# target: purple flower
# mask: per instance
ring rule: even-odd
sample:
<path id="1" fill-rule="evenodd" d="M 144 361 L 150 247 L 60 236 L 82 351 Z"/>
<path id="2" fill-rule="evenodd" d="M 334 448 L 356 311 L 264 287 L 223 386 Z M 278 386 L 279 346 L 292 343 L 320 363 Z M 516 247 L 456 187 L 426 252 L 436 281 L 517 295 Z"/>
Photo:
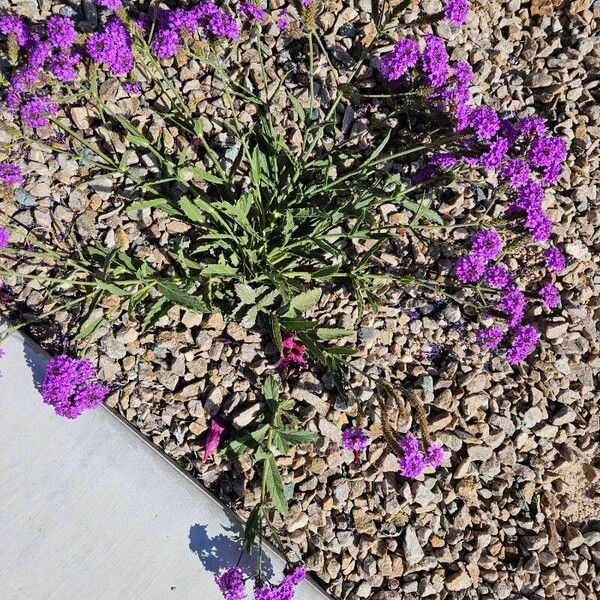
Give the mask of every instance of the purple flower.
<path id="1" fill-rule="evenodd" d="M 61 355 L 51 359 L 47 364 L 45 377 L 41 387 L 43 401 L 53 406 L 56 414 L 70 418 L 76 418 L 85 410 L 97 407 L 108 395 L 109 389 L 95 380 L 97 374 L 95 369 L 89 360 L 72 358 L 66 355 Z"/>
<path id="2" fill-rule="evenodd" d="M 421 475 L 427 465 L 425 457 L 419 450 L 414 452 L 407 453 L 398 458 L 398 465 L 400 473 L 404 478 L 413 479 Z"/>
<path id="3" fill-rule="evenodd" d="M 9 231 L 3 227 L 0 226 L 0 249 L 6 248 L 8 246 L 9 240 Z"/>
<path id="4" fill-rule="evenodd" d="M 14 35 L 18 46 L 21 47 L 25 46 L 29 37 L 29 28 L 23 17 L 15 15 L 5 15 L 0 17 L 0 33 L 1 33 L 7 36 Z"/>
<path id="5" fill-rule="evenodd" d="M 502 248 L 502 241 L 498 233 L 494 230 L 480 230 L 474 237 L 472 243 L 471 255 L 477 260 L 482 263 L 494 258 L 498 255 Z"/>
<path id="6" fill-rule="evenodd" d="M 506 138 L 500 137 L 492 142 L 489 147 L 487 152 L 481 155 L 478 162 L 487 170 L 492 170 L 497 169 L 506 155 L 509 149 L 509 142 Z"/>
<path id="7" fill-rule="evenodd" d="M 24 179 L 21 169 L 18 165 L 6 162 L 0 162 L 0 180 L 4 183 L 8 185 L 17 185 L 23 183 Z"/>
<path id="8" fill-rule="evenodd" d="M 485 284 L 496 289 L 504 289 L 510 284 L 511 278 L 510 272 L 506 266 L 499 264 L 487 267 L 483 277 Z"/>
<path id="9" fill-rule="evenodd" d="M 241 12 L 245 14 L 254 20 L 261 22 L 265 20 L 266 16 L 266 12 L 260 7 L 256 5 L 251 2 L 244 2 L 240 8 Z"/>
<path id="10" fill-rule="evenodd" d="M 560 301 L 560 293 L 558 289 L 554 284 L 550 282 L 546 282 L 539 290 L 539 295 L 543 302 L 546 307 L 551 309 L 556 307 Z"/>
<path id="11" fill-rule="evenodd" d="M 158 59 L 165 59 L 173 57 L 177 53 L 181 40 L 178 32 L 174 29 L 165 28 L 158 31 L 154 34 L 151 44 L 151 49 Z"/>
<path id="12" fill-rule="evenodd" d="M 59 51 L 50 58 L 48 66 L 48 69 L 57 80 L 66 83 L 74 82 L 77 78 L 77 73 L 76 68 L 81 61 L 82 55 L 78 52 L 71 53 L 64 51 Z"/>
<path id="13" fill-rule="evenodd" d="M 305 346 L 295 340 L 293 335 L 289 334 L 283 338 L 282 342 L 283 350 L 281 358 L 275 366 L 276 369 L 282 369 L 290 365 L 300 367 L 306 364 L 305 354 L 306 350 Z"/>
<path id="14" fill-rule="evenodd" d="M 455 276 L 461 281 L 465 283 L 475 282 L 480 280 L 485 270 L 485 264 L 478 256 L 466 255 L 459 258 L 456 263 L 454 268 Z"/>
<path id="15" fill-rule="evenodd" d="M 544 122 L 541 118 L 537 117 L 526 117 L 521 119 L 517 126 L 519 130 L 522 135 L 527 136 L 533 134 L 540 136 L 545 135 L 546 129 Z"/>
<path id="16" fill-rule="evenodd" d="M 541 210 L 532 210 L 528 212 L 525 222 L 525 226 L 530 232 L 532 240 L 536 242 L 544 242 L 550 237 L 552 230 L 552 222 L 550 218 Z"/>
<path id="17" fill-rule="evenodd" d="M 209 459 L 219 446 L 222 435 L 225 429 L 219 420 L 214 417 L 211 422 L 209 433 L 205 445 L 202 462 L 205 462 Z"/>
<path id="18" fill-rule="evenodd" d="M 111 17 L 107 22 L 103 31 L 91 34 L 86 43 L 86 50 L 93 61 L 99 63 L 105 63 L 113 74 L 117 76 L 127 75 L 133 68 L 134 62 L 131 46 L 132 42 L 131 38 L 127 30 L 117 18 Z"/>
<path id="19" fill-rule="evenodd" d="M 459 27 L 465 23 L 469 12 L 469 5 L 468 0 L 447 0 L 444 12 L 445 18 L 453 25 Z"/>
<path id="20" fill-rule="evenodd" d="M 100 6 L 104 7 L 110 10 L 115 10 L 119 9 L 122 5 L 122 1 L 120 0 L 95 0 L 96 4 Z"/>
<path id="21" fill-rule="evenodd" d="M 516 159 L 511 159 L 505 162 L 500 170 L 500 176 L 509 180 L 510 185 L 514 188 L 518 188 L 525 184 L 529 181 L 530 169 L 528 164 L 521 159 L 515 158 Z"/>
<path id="22" fill-rule="evenodd" d="M 562 164 L 566 158 L 566 145 L 564 139 L 557 137 L 545 137 L 537 136 L 532 141 L 527 156 L 530 163 L 533 167 L 543 170 L 544 176 L 544 183 L 554 183 L 560 174 L 562 168 Z"/>
<path id="23" fill-rule="evenodd" d="M 224 600 L 245 600 L 246 596 L 242 571 L 236 567 L 230 567 L 220 576 L 215 577 L 216 582 L 224 596 Z"/>
<path id="24" fill-rule="evenodd" d="M 123 90 L 128 94 L 132 96 L 136 96 L 141 94 L 142 88 L 139 82 L 128 81 L 123 83 Z"/>
<path id="25" fill-rule="evenodd" d="M 563 254 L 558 248 L 554 247 L 550 247 L 544 251 L 544 255 L 546 263 L 547 268 L 552 271 L 559 273 L 566 267 L 566 262 L 565 258 Z"/>
<path id="26" fill-rule="evenodd" d="M 484 140 L 489 140 L 495 135 L 500 127 L 500 121 L 496 112 L 491 107 L 485 106 L 472 109 L 469 119 L 470 125 L 476 132 L 479 137 Z"/>
<path id="27" fill-rule="evenodd" d="M 207 30 L 214 35 L 219 37 L 223 37 L 231 39 L 235 39 L 239 36 L 240 30 L 235 20 L 230 16 L 220 11 L 211 17 L 207 25 Z"/>
<path id="28" fill-rule="evenodd" d="M 514 330 L 512 342 L 507 354 L 507 360 L 511 365 L 515 365 L 525 359 L 527 355 L 533 351 L 537 343 L 539 335 L 536 329 L 530 325 L 523 325 Z"/>
<path id="29" fill-rule="evenodd" d="M 458 85 L 463 88 L 467 88 L 471 85 L 473 77 L 473 70 L 471 66 L 467 60 L 463 60 L 455 63 L 452 67 L 452 71 L 454 76 L 457 80 Z"/>
<path id="30" fill-rule="evenodd" d="M 435 443 L 430 445 L 427 449 L 425 460 L 427 465 L 436 468 L 442 464 L 444 460 L 444 453 L 442 445 L 438 443 Z"/>
<path id="31" fill-rule="evenodd" d="M 254 600 L 292 600 L 294 596 L 294 587 L 306 577 L 306 571 L 304 568 L 296 566 L 290 574 L 286 575 L 278 586 L 272 587 L 267 584 L 255 590 L 254 595 Z"/>
<path id="32" fill-rule="evenodd" d="M 447 79 L 448 73 L 448 56 L 444 42 L 442 39 L 432 34 L 426 34 L 425 39 L 426 45 L 421 57 L 423 71 L 427 84 L 435 88 L 443 86 Z"/>
<path id="33" fill-rule="evenodd" d="M 63 49 L 70 48 L 75 42 L 77 34 L 74 23 L 70 18 L 58 15 L 53 15 L 48 20 L 46 26 L 46 33 L 48 41 L 52 46 Z"/>
<path id="34" fill-rule="evenodd" d="M 518 210 L 528 212 L 541 210 L 542 203 L 544 196 L 544 190 L 542 186 L 538 181 L 528 180 L 518 190 L 516 200 L 511 206 L 511 210 Z"/>
<path id="35" fill-rule="evenodd" d="M 418 439 L 411 432 L 407 432 L 404 437 L 399 443 L 399 445 L 403 452 L 408 454 L 420 451 L 420 445 Z"/>
<path id="36" fill-rule="evenodd" d="M 359 427 L 352 427 L 344 430 L 342 434 L 342 441 L 345 448 L 358 453 L 362 452 L 369 444 L 369 439 L 364 430 Z"/>
<path id="37" fill-rule="evenodd" d="M 504 331 L 499 327 L 487 327 L 479 330 L 477 334 L 477 341 L 484 349 L 491 350 L 496 349 L 502 341 L 504 337 Z"/>
<path id="38" fill-rule="evenodd" d="M 442 169 L 449 169 L 457 163 L 458 159 L 456 155 L 448 153 L 436 153 L 431 156 L 430 163 L 439 167 Z"/>
<path id="39" fill-rule="evenodd" d="M 32 99 L 25 103 L 23 103 L 20 109 L 20 117 L 25 124 L 33 128 L 43 127 L 49 123 L 47 115 L 55 115 L 59 107 L 46 96 L 41 96 Z"/>
<path id="40" fill-rule="evenodd" d="M 522 321 L 525 312 L 526 300 L 524 295 L 517 287 L 509 287 L 506 291 L 497 304 L 497 308 L 509 318 L 508 324 L 510 328 L 513 328 Z"/>
<path id="41" fill-rule="evenodd" d="M 281 30 L 283 30 L 287 28 L 289 24 L 289 17 L 286 9 L 283 9 L 278 18 L 276 22 L 277 27 Z"/>
<path id="42" fill-rule="evenodd" d="M 397 80 L 401 77 L 412 67 L 417 63 L 418 57 L 418 44 L 413 40 L 405 38 L 397 42 L 392 52 L 389 53 L 382 57 L 380 63 L 380 70 L 382 77 L 388 81 L 393 81 Z"/>

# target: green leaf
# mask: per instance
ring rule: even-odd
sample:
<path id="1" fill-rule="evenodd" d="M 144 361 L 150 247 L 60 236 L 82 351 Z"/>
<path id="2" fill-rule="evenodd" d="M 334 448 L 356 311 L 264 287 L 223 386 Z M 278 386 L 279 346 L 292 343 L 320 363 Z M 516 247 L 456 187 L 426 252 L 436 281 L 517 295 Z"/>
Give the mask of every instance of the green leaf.
<path id="1" fill-rule="evenodd" d="M 306 112 L 298 100 L 294 95 L 289 92 L 287 92 L 288 97 L 302 121 L 306 121 Z"/>
<path id="2" fill-rule="evenodd" d="M 262 387 L 262 393 L 265 399 L 270 400 L 277 401 L 279 396 L 279 385 L 276 379 L 270 374 L 265 380 Z"/>
<path id="3" fill-rule="evenodd" d="M 318 328 L 316 331 L 318 337 L 322 340 L 332 340 L 353 335 L 354 331 L 349 329 L 337 328 Z"/>
<path id="4" fill-rule="evenodd" d="M 208 265 L 201 271 L 201 275 L 205 277 L 210 277 L 214 276 L 219 277 L 231 277 L 237 275 L 238 271 L 237 269 L 225 264 L 217 263 L 215 264 Z"/>
<path id="5" fill-rule="evenodd" d="M 301 431 L 295 430 L 286 429 L 282 430 L 279 430 L 278 433 L 284 440 L 293 445 L 299 445 L 313 442 L 316 438 L 317 434 L 311 431 Z"/>
<path id="6" fill-rule="evenodd" d="M 288 512 L 288 504 L 284 492 L 280 474 L 273 455 L 269 454 L 266 458 L 263 464 L 265 471 L 266 487 L 273 506 L 278 512 L 284 516 L 286 516 Z"/>
<path id="7" fill-rule="evenodd" d="M 220 177 L 214 175 L 204 170 L 194 166 L 185 166 L 179 171 L 182 172 L 189 171 L 195 176 L 200 179 L 212 183 L 219 184 L 223 184 L 224 180 Z"/>
<path id="8" fill-rule="evenodd" d="M 87 338 L 95 332 L 107 319 L 103 316 L 94 319 L 91 317 L 87 320 L 80 326 L 78 334 L 74 338 L 75 341 L 79 341 L 83 340 Z"/>
<path id="9" fill-rule="evenodd" d="M 232 453 L 239 456 L 253 449 L 256 449 L 267 436 L 270 426 L 267 424 L 252 432 L 246 434 L 236 440 L 232 440 L 224 450 L 224 454 Z"/>
<path id="10" fill-rule="evenodd" d="M 316 288 L 302 293 L 294 297 L 290 302 L 290 307 L 299 312 L 306 312 L 313 308 L 318 302 L 322 293 L 320 289 Z"/>
<path id="11" fill-rule="evenodd" d="M 202 210 L 194 203 L 184 196 L 179 201 L 179 205 L 184 214 L 192 221 L 197 223 L 204 224 L 205 220 Z"/>
<path id="12" fill-rule="evenodd" d="M 279 321 L 277 317 L 274 313 L 269 314 L 271 329 L 272 336 L 276 346 L 280 353 L 283 352 L 282 336 L 281 331 L 281 327 Z"/>
<path id="13" fill-rule="evenodd" d="M 240 325 L 248 329 L 254 327 L 258 314 L 258 306 L 252 306 L 240 321 Z"/>
<path id="14" fill-rule="evenodd" d="M 168 198 L 154 198 L 152 199 L 138 201 L 133 203 L 127 207 L 125 212 L 129 213 L 147 208 L 160 207 L 165 206 L 169 204 Z"/>
<path id="15" fill-rule="evenodd" d="M 204 301 L 173 284 L 171 282 L 161 281 L 156 284 L 161 294 L 177 305 L 203 313 L 210 313 L 211 311 Z"/>
<path id="16" fill-rule="evenodd" d="M 255 292 L 249 285 L 242 283 L 237 283 L 234 287 L 237 294 L 240 300 L 244 304 L 253 304 L 256 300 L 256 296 Z"/>
<path id="17" fill-rule="evenodd" d="M 407 200 L 402 200 L 401 203 L 403 207 L 409 210 L 415 214 L 415 215 L 422 216 L 438 224 L 443 225 L 444 221 L 440 214 L 432 209 L 426 207 L 422 204 L 417 203 L 413 201 Z"/>
<path id="18" fill-rule="evenodd" d="M 144 317 L 142 324 L 142 329 L 144 333 L 148 331 L 160 318 L 168 312 L 172 305 L 167 298 L 163 297 L 156 301 Z"/>
<path id="19" fill-rule="evenodd" d="M 248 553 L 251 551 L 254 545 L 256 539 L 260 534 L 262 527 L 262 505 L 258 504 L 253 510 L 246 521 L 243 539 L 244 547 Z"/>

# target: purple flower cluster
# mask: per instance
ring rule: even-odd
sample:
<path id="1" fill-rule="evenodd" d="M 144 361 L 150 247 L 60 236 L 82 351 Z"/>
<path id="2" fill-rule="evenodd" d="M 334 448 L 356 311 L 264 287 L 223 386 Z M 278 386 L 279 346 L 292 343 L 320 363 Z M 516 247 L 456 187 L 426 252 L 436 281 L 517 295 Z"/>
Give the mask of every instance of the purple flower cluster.
<path id="1" fill-rule="evenodd" d="M 546 249 L 544 253 L 547 268 L 555 273 L 559 273 L 565 269 L 566 265 L 566 260 L 562 252 L 558 248 L 554 247 L 549 247 L 551 248 Z"/>
<path id="2" fill-rule="evenodd" d="M 8 246 L 9 240 L 9 231 L 3 227 L 0 227 L 0 249 L 6 248 Z"/>
<path id="3" fill-rule="evenodd" d="M 468 0 L 447 0 L 444 10 L 444 17 L 453 25 L 459 27 L 465 23 L 469 12 L 469 4 Z"/>
<path id="4" fill-rule="evenodd" d="M 122 1 L 120 0 L 95 0 L 96 4 L 102 7 L 104 7 L 110 10 L 118 10 L 122 5 Z"/>
<path id="5" fill-rule="evenodd" d="M 189 34 L 199 31 L 205 35 L 235 39 L 239 36 L 240 28 L 234 18 L 227 14 L 212 2 L 206 0 L 189 9 L 179 8 L 171 10 L 159 8 L 153 14 L 147 14 L 137 21 L 138 27 L 146 32 L 154 28 L 153 36 L 150 44 L 153 52 L 160 59 L 166 59 L 174 56 L 177 52 L 182 43 L 184 34 Z M 256 14 L 263 9 L 253 6 L 256 10 Z M 248 14 L 249 9 L 242 9 Z"/>
<path id="6" fill-rule="evenodd" d="M 535 348 L 537 344 L 539 335 L 536 329 L 530 325 L 522 325 L 514 329 L 511 344 L 508 350 L 507 357 L 509 364 L 514 365 L 524 360 Z"/>
<path id="7" fill-rule="evenodd" d="M 458 259 L 455 266 L 455 274 L 458 279 L 465 283 L 471 283 L 479 281 L 484 275 L 488 261 L 495 259 L 502 249 L 502 241 L 498 233 L 494 230 L 482 230 L 475 235 L 472 241 L 471 253 Z"/>
<path id="8" fill-rule="evenodd" d="M 265 11 L 262 8 L 251 2 L 246 2 L 241 5 L 240 10 L 242 13 L 254 20 L 261 22 L 265 20 L 267 15 Z"/>
<path id="9" fill-rule="evenodd" d="M 98 407 L 110 392 L 108 388 L 96 380 L 97 372 L 89 360 L 72 358 L 66 355 L 61 355 L 51 359 L 46 366 L 45 378 L 41 387 L 43 401 L 53 406 L 57 414 L 72 419 L 78 417 L 84 410 Z"/>
<path id="10" fill-rule="evenodd" d="M 428 33 L 425 37 L 425 48 L 421 56 L 422 68 L 426 83 L 434 88 L 439 88 L 445 84 L 448 76 L 449 57 L 443 40 L 437 36 Z"/>
<path id="11" fill-rule="evenodd" d="M 21 169 L 18 165 L 6 162 L 0 162 L 0 181 L 8 185 L 17 185 L 23 183 L 24 179 Z"/>
<path id="12" fill-rule="evenodd" d="M 426 467 L 438 468 L 444 460 L 444 454 L 442 446 L 437 443 L 431 444 L 423 454 L 420 448 L 420 443 L 412 433 L 408 432 L 404 438 L 399 444 L 402 454 L 398 459 L 399 472 L 403 476 L 410 479 L 420 476 Z"/>
<path id="13" fill-rule="evenodd" d="M 394 81 L 399 79 L 411 68 L 416 65 L 419 58 L 419 52 L 418 45 L 414 40 L 408 39 L 402 39 L 397 43 L 392 51 L 381 58 L 380 65 L 380 70 L 383 77 L 389 81 Z"/>
<path id="14" fill-rule="evenodd" d="M 53 15 L 48 20 L 46 26 L 46 31 L 47 39 L 51 46 L 64 49 L 72 47 L 74 45 L 77 34 L 74 23 L 72 20 L 66 17 L 58 15 Z"/>
<path id="15" fill-rule="evenodd" d="M 53 102 L 48 96 L 40 96 L 32 98 L 21 105 L 19 113 L 23 123 L 33 128 L 44 127 L 49 123 L 47 115 L 55 115 L 58 110 L 58 105 Z"/>
<path id="16" fill-rule="evenodd" d="M 225 600 L 245 600 L 246 596 L 243 574 L 241 570 L 235 567 L 230 567 L 220 576 L 215 577 L 216 582 Z"/>
<path id="17" fill-rule="evenodd" d="M 491 350 L 495 349 L 500 345 L 504 338 L 504 331 L 499 327 L 487 327 L 479 330 L 477 334 L 477 340 L 480 345 L 487 350 Z"/>
<path id="18" fill-rule="evenodd" d="M 351 427 L 344 430 L 342 434 L 342 442 L 345 448 L 356 453 L 360 453 L 365 450 L 369 443 L 369 438 L 363 429 L 359 427 Z"/>
<path id="19" fill-rule="evenodd" d="M 105 64 L 112 74 L 118 76 L 125 76 L 134 68 L 134 58 L 131 48 L 132 40 L 130 34 L 118 18 L 113 16 L 108 19 L 104 28 L 101 32 L 96 32 L 90 35 L 86 43 L 86 49 L 88 54 L 93 61 L 100 64 Z"/>
<path id="20" fill-rule="evenodd" d="M 560 302 L 560 293 L 557 287 L 553 283 L 549 282 L 545 282 L 542 286 L 539 291 L 539 295 L 543 302 L 546 307 L 550 309 L 555 308 Z"/>
<path id="21" fill-rule="evenodd" d="M 15 15 L 4 15 L 0 17 L 0 33 L 7 36 L 13 36 L 16 42 L 19 47 L 24 47 L 28 41 L 30 32 L 28 26 L 23 17 Z"/>
<path id="22" fill-rule="evenodd" d="M 285 576 L 279 585 L 273 587 L 266 585 L 256 589 L 254 593 L 255 600 L 292 600 L 294 596 L 294 589 L 306 576 L 306 571 L 304 568 L 296 566 L 292 572 Z"/>
<path id="23" fill-rule="evenodd" d="M 254 590 L 254 600 L 293 600 L 294 594 L 294 589 L 306 576 L 306 571 L 303 567 L 296 566 L 289 574 L 285 575 L 280 584 L 275 586 L 268 584 L 262 585 Z M 246 591 L 244 581 L 244 577 L 242 571 L 236 567 L 229 567 L 222 575 L 214 577 L 225 600 L 246 600 Z"/>

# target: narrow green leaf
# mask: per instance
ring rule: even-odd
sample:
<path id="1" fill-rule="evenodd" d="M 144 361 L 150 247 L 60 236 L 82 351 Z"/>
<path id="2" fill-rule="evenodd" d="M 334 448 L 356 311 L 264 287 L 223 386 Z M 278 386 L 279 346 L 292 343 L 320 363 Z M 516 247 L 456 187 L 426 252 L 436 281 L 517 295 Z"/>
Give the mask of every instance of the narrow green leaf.
<path id="1" fill-rule="evenodd" d="M 272 375 L 268 375 L 265 380 L 262 387 L 262 393 L 265 399 L 277 401 L 279 396 L 279 385 L 276 379 Z"/>
<path id="2" fill-rule="evenodd" d="M 266 487 L 273 506 L 278 512 L 284 516 L 286 516 L 288 512 L 288 504 L 284 492 L 280 474 L 273 455 L 269 454 L 263 463 L 263 467 L 266 471 Z"/>
<path id="3" fill-rule="evenodd" d="M 225 264 L 218 263 L 214 264 L 208 265 L 201 271 L 201 275 L 205 277 L 219 276 L 220 277 L 231 277 L 237 275 L 238 272 L 237 269 Z"/>
<path id="4" fill-rule="evenodd" d="M 316 438 L 316 433 L 309 431 L 301 431 L 295 430 L 286 429 L 282 430 L 279 430 L 278 433 L 284 440 L 293 445 L 299 445 L 313 442 Z"/>
<path id="5" fill-rule="evenodd" d="M 171 283 L 166 281 L 157 282 L 157 288 L 161 294 L 177 305 L 203 313 L 208 313 L 211 311 L 204 301 Z"/>
<path id="6" fill-rule="evenodd" d="M 322 340 L 332 340 L 353 335 L 354 331 L 349 329 L 337 328 L 318 328 L 316 331 L 318 337 Z"/>
<path id="7" fill-rule="evenodd" d="M 187 171 L 193 174 L 197 178 L 208 182 L 217 184 L 221 184 L 225 183 L 223 179 L 195 166 L 185 166 L 180 169 L 180 173 Z"/>

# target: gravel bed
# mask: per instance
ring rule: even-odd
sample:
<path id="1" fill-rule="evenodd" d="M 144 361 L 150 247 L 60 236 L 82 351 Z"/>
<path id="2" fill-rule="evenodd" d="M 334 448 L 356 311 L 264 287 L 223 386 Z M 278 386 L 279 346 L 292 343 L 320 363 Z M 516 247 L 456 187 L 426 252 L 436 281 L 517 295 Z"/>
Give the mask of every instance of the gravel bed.
<path id="1" fill-rule="evenodd" d="M 443 8 L 440 0 L 413 1 L 402 17 L 404 32 L 416 34 L 431 30 L 451 42 L 452 59 L 469 59 L 481 97 L 496 109 L 525 115 L 538 113 L 568 142 L 568 163 L 547 202 L 555 227 L 555 243 L 565 251 L 570 263 L 562 278 L 562 305 L 544 320 L 541 348 L 517 369 L 479 348 L 468 312 L 452 301 L 409 289 L 391 290 L 389 303 L 359 320 L 359 309 L 344 292 L 324 295 L 316 311 L 333 326 L 355 328 L 359 362 L 413 384 L 429 411 L 432 435 L 450 451 L 442 468 L 411 483 L 398 477 L 396 461 L 380 437 L 370 445 L 360 466 L 341 445 L 341 429 L 356 420 L 356 398 L 366 401 L 374 394 L 366 379 L 354 379 L 355 399 L 340 398 L 329 376 L 313 368 L 290 374 L 282 384 L 300 402 L 300 419 L 319 436 L 313 448 L 301 447 L 284 460 L 287 489 L 294 494 L 289 516 L 282 526 L 289 558 L 303 561 L 335 598 L 387 600 L 410 598 L 600 598 L 600 343 L 597 326 L 600 315 L 600 47 L 598 35 L 599 3 L 588 0 L 475 0 L 466 26 L 456 31 L 443 22 L 424 25 L 418 14 L 434 15 Z M 177 308 L 161 319 L 153 332 L 144 334 L 126 319 L 101 331 L 95 351 L 102 377 L 120 388 L 108 401 L 135 426 L 245 518 L 257 501 L 253 466 L 247 458 L 202 463 L 200 459 L 210 416 L 220 413 L 236 430 L 248 425 L 262 408 L 257 399 L 257 382 L 272 371 L 279 354 L 267 337 L 215 315 L 206 317 Z M 82 237 L 124 247 L 144 246 L 152 263 L 162 264 L 160 246 L 182 224 L 147 209 L 128 216 L 117 213 L 123 201 L 104 181 L 77 190 L 83 167 L 67 157 L 23 147 L 18 155 L 27 175 L 27 184 L 5 200 L 10 211 L 23 224 L 48 228 L 64 236 L 74 227 Z M 370 0 L 330 0 L 317 20 L 329 45 L 338 47 L 341 62 L 369 30 Z M 385 260 L 391 266 L 409 260 L 446 273 L 450 263 L 442 247 L 465 236 L 458 229 L 427 252 L 409 235 Z M 178 67 L 176 60 L 171 67 L 199 111 L 209 116 L 220 92 L 195 64 Z M 75 314 L 63 311 L 29 329 L 52 351 L 64 351 Z M 39 283 L 30 282 L 2 298 L 22 318 L 53 309 L 42 301 Z M 266 67 L 276 69 L 292 61 L 299 49 L 293 37 L 277 35 L 273 25 L 273 58 Z M 11 0 L 10 9 L 34 18 L 65 10 L 47 1 Z M 465 187 L 441 209 L 449 219 L 472 207 L 477 197 Z M 136 98 L 115 97 L 123 115 L 150 113 Z M 130 164 L 143 175 L 153 168 L 148 157 L 138 156 Z M 85 127 L 87 114 L 83 106 L 64 116 Z M 248 63 L 239 65 L 240 75 L 252 82 L 252 53 L 248 49 Z M 380 217 L 392 223 L 403 216 L 384 206 Z M 225 151 L 228 137 L 215 129 L 214 140 Z M 347 115 L 351 127 L 360 125 L 361 115 Z M 0 143 L 11 142 L 10 132 L 0 131 Z M 102 94 L 115 94 L 107 81 Z"/>

